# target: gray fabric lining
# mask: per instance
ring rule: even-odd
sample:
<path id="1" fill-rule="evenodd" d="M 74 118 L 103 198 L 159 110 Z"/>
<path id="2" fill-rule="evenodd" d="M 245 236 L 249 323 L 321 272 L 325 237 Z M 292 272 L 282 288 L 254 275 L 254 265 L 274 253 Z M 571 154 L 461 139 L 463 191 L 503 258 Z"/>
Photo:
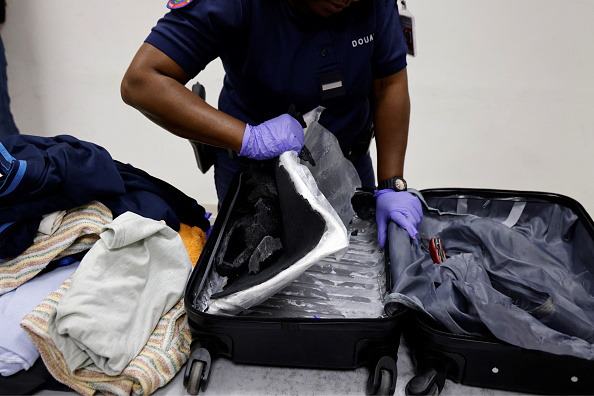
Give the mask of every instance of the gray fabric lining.
<path id="1" fill-rule="evenodd" d="M 440 238 L 448 258 L 441 264 L 434 264 L 424 243 L 412 244 L 406 232 L 394 224 L 389 224 L 388 239 L 392 280 L 392 291 L 385 303 L 398 302 L 426 313 L 453 333 L 494 337 L 521 347 L 594 360 L 594 276 L 591 263 L 594 256 L 594 243 L 584 224 L 571 209 L 555 203 L 526 201 L 521 199 L 435 198 L 426 200 L 418 193 L 424 205 L 424 217 L 419 228 L 419 239 Z M 461 207 L 468 214 L 460 214 Z"/>

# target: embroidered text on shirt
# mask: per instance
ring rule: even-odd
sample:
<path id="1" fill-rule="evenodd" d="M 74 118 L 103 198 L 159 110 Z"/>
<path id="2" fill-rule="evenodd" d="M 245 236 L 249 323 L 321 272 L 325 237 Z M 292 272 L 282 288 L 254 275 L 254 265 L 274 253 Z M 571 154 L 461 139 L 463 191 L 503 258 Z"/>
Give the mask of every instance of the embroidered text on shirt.
<path id="1" fill-rule="evenodd" d="M 372 34 L 361 38 L 360 38 L 356 40 L 352 40 L 352 46 L 355 47 L 365 44 L 369 43 L 369 42 L 373 41 L 373 34 Z"/>

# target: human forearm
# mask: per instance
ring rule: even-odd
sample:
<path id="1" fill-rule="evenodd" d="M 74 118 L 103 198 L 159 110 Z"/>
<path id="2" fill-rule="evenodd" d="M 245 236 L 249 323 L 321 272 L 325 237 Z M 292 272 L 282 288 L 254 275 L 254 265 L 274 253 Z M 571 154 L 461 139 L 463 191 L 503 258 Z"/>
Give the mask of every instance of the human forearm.
<path id="1" fill-rule="evenodd" d="M 231 149 L 240 152 L 242 145 L 242 139 L 246 124 L 212 107 L 184 86 L 188 79 L 184 71 L 168 57 L 157 49 L 148 44 L 143 44 L 132 62 L 123 79 L 121 87 L 122 98 L 128 104 L 137 109 L 154 122 L 174 134 L 184 138 L 203 142 L 215 146 Z"/>
<path id="2" fill-rule="evenodd" d="M 404 176 L 404 164 L 407 145 L 410 113 L 410 102 L 406 69 L 391 76 L 381 79 L 374 80 L 373 84 L 374 100 L 374 124 L 377 152 L 377 178 L 379 182 L 398 176 Z"/>

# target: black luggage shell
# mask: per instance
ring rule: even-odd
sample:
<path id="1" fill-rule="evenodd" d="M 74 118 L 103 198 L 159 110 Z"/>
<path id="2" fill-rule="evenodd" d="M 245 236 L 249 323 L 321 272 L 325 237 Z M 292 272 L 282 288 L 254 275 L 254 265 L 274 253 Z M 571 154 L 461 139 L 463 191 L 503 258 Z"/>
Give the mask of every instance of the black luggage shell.
<path id="1" fill-rule="evenodd" d="M 571 356 L 557 355 L 545 352 L 526 349 L 503 342 L 495 338 L 457 335 L 450 332 L 438 323 L 421 313 L 411 311 L 403 327 L 404 338 L 410 350 L 416 376 L 411 379 L 406 388 L 406 394 L 411 395 L 439 394 L 443 388 L 446 378 L 465 385 L 519 392 L 541 394 L 594 394 L 594 361 Z M 594 223 L 582 205 L 575 200 L 564 195 L 539 192 L 474 189 L 428 189 L 420 191 L 425 198 L 466 198 L 484 200 L 521 200 L 530 202 L 558 204 L 572 210 L 576 215 L 588 234 L 594 239 Z"/>
<path id="2" fill-rule="evenodd" d="M 238 363 L 262 365 L 326 369 L 352 369 L 367 366 L 370 370 L 366 391 L 371 394 L 393 394 L 396 386 L 396 364 L 401 332 L 401 320 L 407 310 L 400 311 L 391 316 L 373 319 L 298 318 L 261 318 L 215 315 L 203 312 L 194 307 L 194 298 L 202 289 L 206 277 L 213 266 L 213 261 L 233 207 L 242 199 L 243 173 L 238 171 L 224 200 L 202 253 L 186 287 L 185 304 L 192 336 L 191 353 L 184 373 L 184 385 L 190 394 L 196 394 L 207 386 L 211 361 L 220 355 Z"/>

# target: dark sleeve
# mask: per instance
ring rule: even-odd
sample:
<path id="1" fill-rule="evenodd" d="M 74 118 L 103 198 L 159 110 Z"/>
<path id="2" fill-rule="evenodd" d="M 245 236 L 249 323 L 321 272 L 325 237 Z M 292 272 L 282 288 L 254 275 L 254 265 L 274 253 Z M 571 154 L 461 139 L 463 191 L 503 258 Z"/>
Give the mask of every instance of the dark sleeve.
<path id="1" fill-rule="evenodd" d="M 202 70 L 213 60 L 220 56 L 221 49 L 231 47 L 240 35 L 246 8 L 245 0 L 195 0 L 187 6 L 172 10 L 159 20 L 145 41 L 162 51 L 184 69 L 191 79 Z"/>
<path id="2" fill-rule="evenodd" d="M 399 17 L 398 6 L 396 0 L 374 0 L 375 4 L 377 23 L 377 29 L 374 38 L 374 50 L 372 58 L 372 70 L 374 79 L 386 77 L 396 73 L 406 67 L 407 63 L 406 56 L 408 51 Z"/>

